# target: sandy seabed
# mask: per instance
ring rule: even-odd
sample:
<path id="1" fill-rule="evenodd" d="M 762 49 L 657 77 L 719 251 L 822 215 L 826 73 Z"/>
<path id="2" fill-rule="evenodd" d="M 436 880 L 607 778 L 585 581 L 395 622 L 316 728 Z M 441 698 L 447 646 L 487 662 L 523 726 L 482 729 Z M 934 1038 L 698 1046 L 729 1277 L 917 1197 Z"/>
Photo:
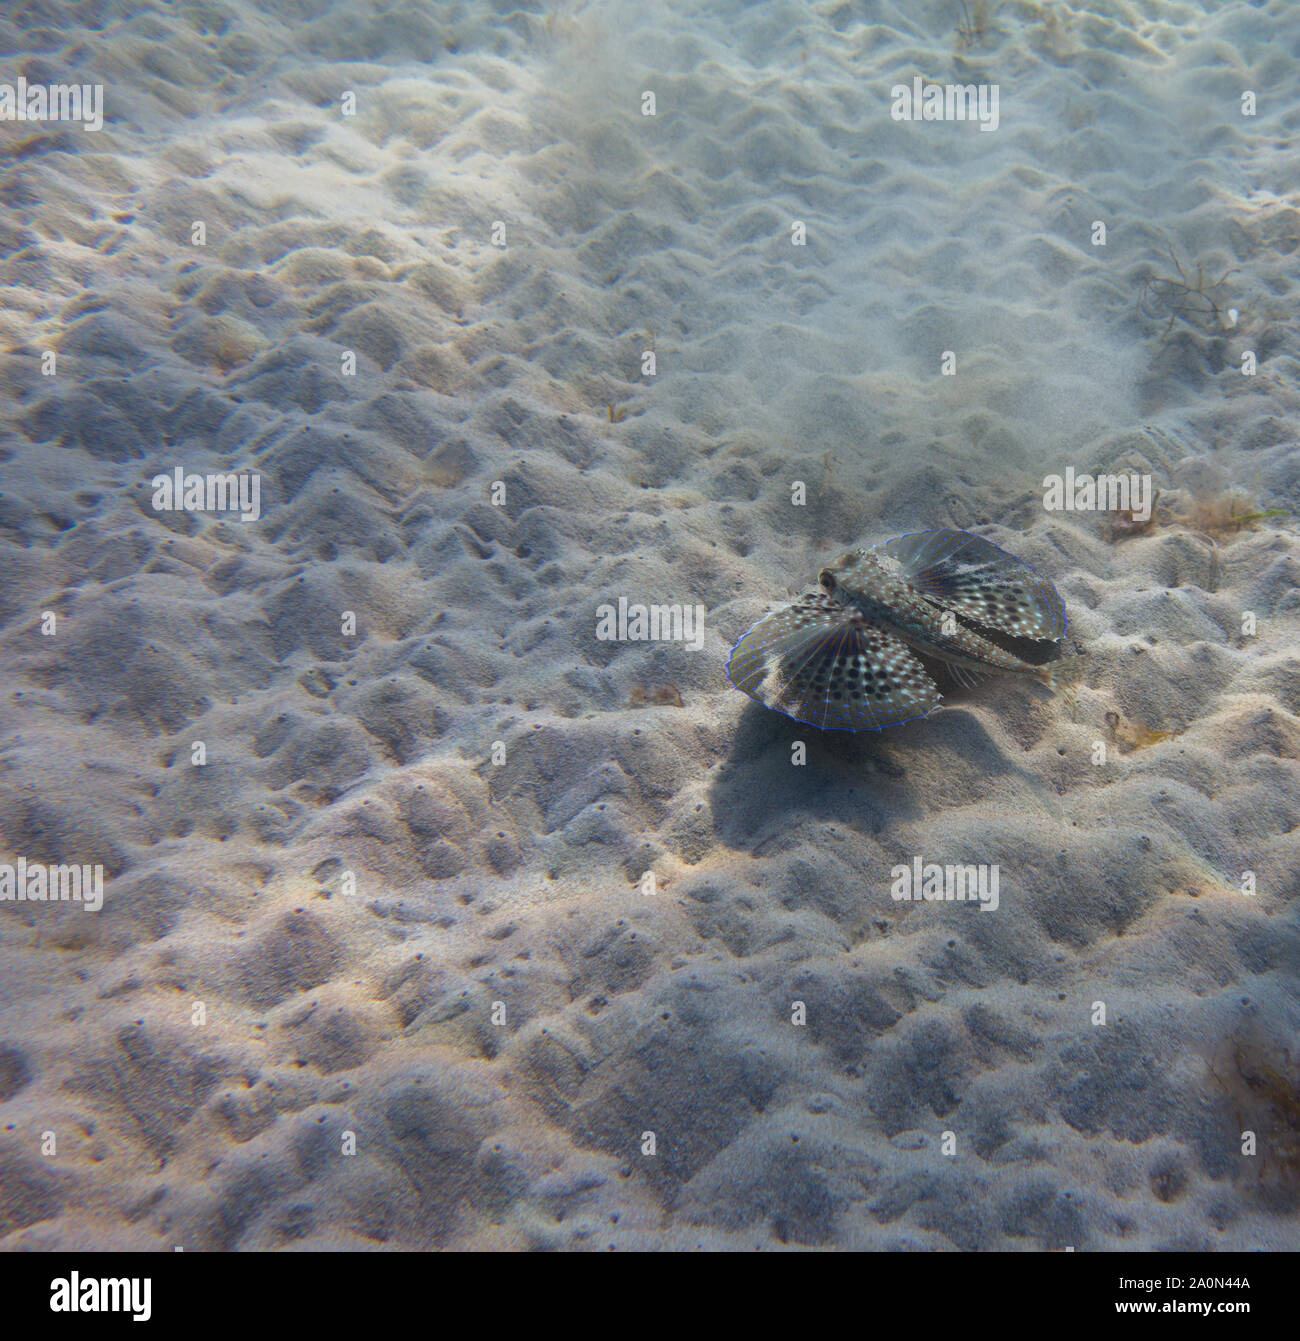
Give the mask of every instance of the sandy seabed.
<path id="1" fill-rule="evenodd" d="M 0 123 L 0 861 L 103 865 L 104 907 L 0 901 L 0 1247 L 425 1248 L 1290 1249 L 1299 1243 L 1300 537 L 1296 298 L 1300 13 L 1292 3 L 825 3 L 689 4 L 49 3 L 0 16 L 1 80 L 102 82 L 105 127 Z M 751 703 L 723 675 L 734 641 L 845 548 L 929 527 L 976 528 L 1057 584 L 1084 670 L 1059 692 L 1009 676 L 958 689 L 931 718 L 877 734 L 822 734 Z M 1116 514 L 1044 510 L 1043 478 L 1066 471 L 1147 473 L 1161 493 L 1153 525 L 1118 530 Z M 915 78 L 999 85 L 999 127 L 891 119 L 889 88 Z M 999 909 L 893 900 L 890 870 L 915 860 L 999 867 Z M 155 508 L 154 478 L 175 471 L 257 473 L 259 519 Z M 620 600 L 704 607 L 701 645 L 601 640 L 597 608 Z"/>

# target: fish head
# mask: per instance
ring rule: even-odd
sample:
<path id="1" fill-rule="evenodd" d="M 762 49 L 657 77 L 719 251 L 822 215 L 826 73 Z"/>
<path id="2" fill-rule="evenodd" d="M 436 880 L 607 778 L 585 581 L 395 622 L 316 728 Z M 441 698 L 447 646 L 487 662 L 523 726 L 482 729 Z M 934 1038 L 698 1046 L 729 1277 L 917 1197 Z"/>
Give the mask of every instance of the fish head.
<path id="1" fill-rule="evenodd" d="M 818 585 L 829 594 L 848 594 L 844 588 L 852 588 L 854 584 L 854 575 L 862 559 L 866 557 L 866 551 L 859 549 L 849 551 L 837 559 L 821 568 L 817 577 Z"/>
<path id="2" fill-rule="evenodd" d="M 867 612 L 899 598 L 907 589 L 906 576 L 902 565 L 893 557 L 878 550 L 856 549 L 845 554 L 819 571 L 817 581 L 822 590 L 844 604 L 853 604 Z"/>

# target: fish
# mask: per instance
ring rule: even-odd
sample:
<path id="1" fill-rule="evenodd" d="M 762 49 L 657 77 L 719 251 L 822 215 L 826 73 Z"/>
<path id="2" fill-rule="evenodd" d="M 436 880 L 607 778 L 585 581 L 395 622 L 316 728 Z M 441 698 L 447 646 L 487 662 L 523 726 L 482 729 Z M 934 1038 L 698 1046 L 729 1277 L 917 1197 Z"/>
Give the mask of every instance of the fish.
<path id="1" fill-rule="evenodd" d="M 992 672 L 1024 673 L 1054 684 L 1052 666 L 1024 661 L 977 630 L 982 628 L 1021 639 L 1058 643 L 1068 627 L 1064 603 L 1051 582 L 1023 561 L 982 537 L 952 528 L 903 535 L 870 548 L 852 550 L 818 572 L 818 588 L 762 618 L 733 646 L 726 669 L 731 684 L 765 706 L 821 730 L 878 730 L 929 715 L 944 697 L 917 653 L 944 662 L 960 684 Z"/>

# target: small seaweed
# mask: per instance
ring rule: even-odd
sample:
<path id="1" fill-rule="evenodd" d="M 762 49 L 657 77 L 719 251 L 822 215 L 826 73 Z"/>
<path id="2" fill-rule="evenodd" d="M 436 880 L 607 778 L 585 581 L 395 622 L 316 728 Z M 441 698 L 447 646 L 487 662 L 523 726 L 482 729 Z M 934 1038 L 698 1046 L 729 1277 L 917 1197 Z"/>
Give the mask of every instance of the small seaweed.
<path id="1" fill-rule="evenodd" d="M 1195 495 L 1191 498 L 1188 513 L 1181 515 L 1171 515 L 1172 522 L 1203 534 L 1212 541 L 1217 536 L 1237 533 L 1252 526 L 1257 522 L 1271 518 L 1290 515 L 1286 509 L 1261 509 L 1257 503 L 1235 490 Z"/>
<path id="2" fill-rule="evenodd" d="M 1148 318 L 1162 320 L 1168 314 L 1168 320 L 1161 338 L 1167 341 L 1179 319 L 1204 335 L 1220 334 L 1234 324 L 1220 305 L 1221 295 L 1215 296 L 1228 278 L 1238 272 L 1236 267 L 1228 269 L 1218 279 L 1208 280 L 1202 263 L 1198 261 L 1194 281 L 1175 254 L 1171 246 L 1165 249 L 1176 273 L 1172 275 L 1149 275 L 1143 279 L 1138 309 Z"/>
<path id="3" fill-rule="evenodd" d="M 561 15 L 561 0 L 554 0 L 544 26 L 545 35 L 548 40 L 565 39 L 571 39 L 577 35 L 578 27 L 572 15 Z"/>
<path id="4" fill-rule="evenodd" d="M 970 50 L 987 46 L 993 30 L 992 17 L 988 0 L 973 0 L 969 7 L 965 0 L 956 0 L 962 13 L 962 19 L 956 26 L 960 50 Z"/>
<path id="5" fill-rule="evenodd" d="M 671 706 L 681 708 L 685 706 L 680 690 L 676 684 L 670 683 L 649 687 L 640 683 L 633 683 L 628 694 L 628 707 L 657 706 Z"/>
<path id="6" fill-rule="evenodd" d="M 1136 517 L 1134 508 L 1119 509 L 1111 519 L 1110 527 L 1111 531 L 1110 539 L 1113 543 L 1119 540 L 1143 534 L 1150 530 L 1156 525 L 1157 509 L 1160 492 L 1157 488 L 1154 493 L 1148 515 L 1144 518 Z"/>
<path id="7" fill-rule="evenodd" d="M 1025 0 L 1020 7 L 1025 17 L 1031 22 L 1040 26 L 1040 31 L 1031 33 L 1029 40 L 1034 49 L 1046 52 L 1057 62 L 1064 63 L 1076 54 L 1071 43 L 1065 20 L 1055 7 L 1035 3 L 1031 0 Z"/>
<path id="8" fill-rule="evenodd" d="M 1281 1192 L 1290 1206 L 1295 1204 L 1300 1176 L 1300 1067 L 1286 1048 L 1253 1035 L 1228 1038 L 1215 1061 L 1209 1066 L 1210 1074 L 1229 1098 L 1238 1127 L 1255 1132 L 1259 1152 L 1258 1181 L 1273 1192 Z"/>
<path id="9" fill-rule="evenodd" d="M 626 408 L 609 403 L 608 408 L 609 423 L 619 423 L 626 419 L 628 412 Z"/>
<path id="10" fill-rule="evenodd" d="M 1151 746 L 1171 738 L 1178 733 L 1174 731 L 1154 731 L 1141 723 L 1123 718 L 1117 711 L 1111 710 L 1106 713 L 1104 719 L 1107 726 L 1111 742 L 1115 744 L 1121 754 L 1128 754 Z"/>

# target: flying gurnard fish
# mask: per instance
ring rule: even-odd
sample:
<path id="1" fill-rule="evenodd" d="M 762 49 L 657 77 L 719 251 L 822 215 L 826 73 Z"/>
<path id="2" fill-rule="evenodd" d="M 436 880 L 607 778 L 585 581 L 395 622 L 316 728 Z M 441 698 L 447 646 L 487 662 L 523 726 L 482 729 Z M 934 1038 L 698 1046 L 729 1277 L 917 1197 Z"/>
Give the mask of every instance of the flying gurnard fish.
<path id="1" fill-rule="evenodd" d="M 958 682 L 969 682 L 978 674 L 1009 672 L 1032 675 L 1053 684 L 1052 667 L 1026 662 L 975 630 L 974 625 L 1022 639 L 1058 641 L 1066 630 L 1065 606 L 1052 584 L 1023 562 L 982 537 L 946 528 L 899 537 L 869 549 L 853 550 L 818 573 L 819 588 L 757 622 L 733 648 L 726 671 L 732 684 L 764 705 L 822 730 L 876 730 L 929 714 L 942 700 L 937 685 L 913 651 L 947 663 Z"/>

